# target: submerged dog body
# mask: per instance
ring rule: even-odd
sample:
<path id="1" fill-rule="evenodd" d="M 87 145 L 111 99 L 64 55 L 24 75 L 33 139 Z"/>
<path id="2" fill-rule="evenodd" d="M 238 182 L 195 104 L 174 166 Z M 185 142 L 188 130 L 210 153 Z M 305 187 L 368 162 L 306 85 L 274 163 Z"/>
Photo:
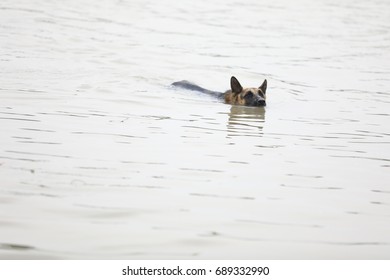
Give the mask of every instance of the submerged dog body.
<path id="1" fill-rule="evenodd" d="M 180 87 L 190 90 L 198 91 L 204 93 L 212 95 L 218 98 L 224 99 L 226 103 L 235 105 L 254 106 L 266 106 L 266 98 L 267 80 L 265 80 L 260 87 L 256 88 L 243 88 L 237 79 L 233 75 L 230 81 L 231 89 L 224 92 L 219 92 L 211 91 L 189 82 L 185 81 L 176 82 L 171 85 L 175 86 Z"/>

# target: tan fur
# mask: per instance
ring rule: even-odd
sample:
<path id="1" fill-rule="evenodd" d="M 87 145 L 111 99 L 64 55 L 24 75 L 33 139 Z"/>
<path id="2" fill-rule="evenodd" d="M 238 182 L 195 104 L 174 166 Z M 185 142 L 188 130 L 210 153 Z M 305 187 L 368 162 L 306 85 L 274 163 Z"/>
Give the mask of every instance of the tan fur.
<path id="1" fill-rule="evenodd" d="M 235 105 L 258 106 L 265 106 L 266 95 L 265 93 L 267 85 L 266 79 L 263 83 L 263 85 L 258 88 L 242 88 L 238 81 L 235 77 L 231 77 L 231 85 L 232 89 L 225 92 L 224 97 L 226 103 Z M 261 100 L 265 103 L 256 103 L 255 99 L 256 100 Z"/>

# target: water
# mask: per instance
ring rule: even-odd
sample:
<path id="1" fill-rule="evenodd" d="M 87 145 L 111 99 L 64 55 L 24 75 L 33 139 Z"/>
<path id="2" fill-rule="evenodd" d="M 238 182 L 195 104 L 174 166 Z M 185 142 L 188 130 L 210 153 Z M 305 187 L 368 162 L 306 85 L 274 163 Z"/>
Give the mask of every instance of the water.
<path id="1" fill-rule="evenodd" d="M 390 93 L 390 1 L 254 1 L 89 1 L 17 1 L 3 0 L 0 5 L 0 257 L 4 259 L 215 259 L 390 259 Z M 228 90 L 230 75 L 235 75 L 244 87 L 259 86 L 264 79 L 268 80 L 267 108 L 251 108 L 228 105 L 202 94 L 170 88 L 172 82 L 187 79 L 211 90 L 220 91 Z"/>

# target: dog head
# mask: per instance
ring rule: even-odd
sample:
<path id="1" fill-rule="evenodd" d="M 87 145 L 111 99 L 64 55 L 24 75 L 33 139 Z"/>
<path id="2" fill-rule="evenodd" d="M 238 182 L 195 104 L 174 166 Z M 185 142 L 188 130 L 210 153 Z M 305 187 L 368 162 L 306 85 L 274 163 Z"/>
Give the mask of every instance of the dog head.
<path id="1" fill-rule="evenodd" d="M 266 98 L 267 80 L 265 80 L 259 88 L 243 88 L 237 79 L 233 75 L 230 82 L 231 86 L 232 97 L 233 104 L 249 106 L 266 106 Z"/>

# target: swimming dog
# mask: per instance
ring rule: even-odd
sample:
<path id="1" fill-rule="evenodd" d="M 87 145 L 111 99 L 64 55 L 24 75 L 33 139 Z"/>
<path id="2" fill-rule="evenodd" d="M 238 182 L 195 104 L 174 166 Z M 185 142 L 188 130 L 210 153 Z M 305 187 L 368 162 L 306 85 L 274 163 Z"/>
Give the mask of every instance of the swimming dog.
<path id="1" fill-rule="evenodd" d="M 171 85 L 178 87 L 184 88 L 185 89 L 197 91 L 215 96 L 218 98 L 224 99 L 226 103 L 235 105 L 254 106 L 260 107 L 261 106 L 266 106 L 266 98 L 267 80 L 265 80 L 260 87 L 256 88 L 243 88 L 237 79 L 232 75 L 230 82 L 231 89 L 224 92 L 217 92 L 208 90 L 197 85 L 187 81 L 183 81 L 175 82 Z"/>

